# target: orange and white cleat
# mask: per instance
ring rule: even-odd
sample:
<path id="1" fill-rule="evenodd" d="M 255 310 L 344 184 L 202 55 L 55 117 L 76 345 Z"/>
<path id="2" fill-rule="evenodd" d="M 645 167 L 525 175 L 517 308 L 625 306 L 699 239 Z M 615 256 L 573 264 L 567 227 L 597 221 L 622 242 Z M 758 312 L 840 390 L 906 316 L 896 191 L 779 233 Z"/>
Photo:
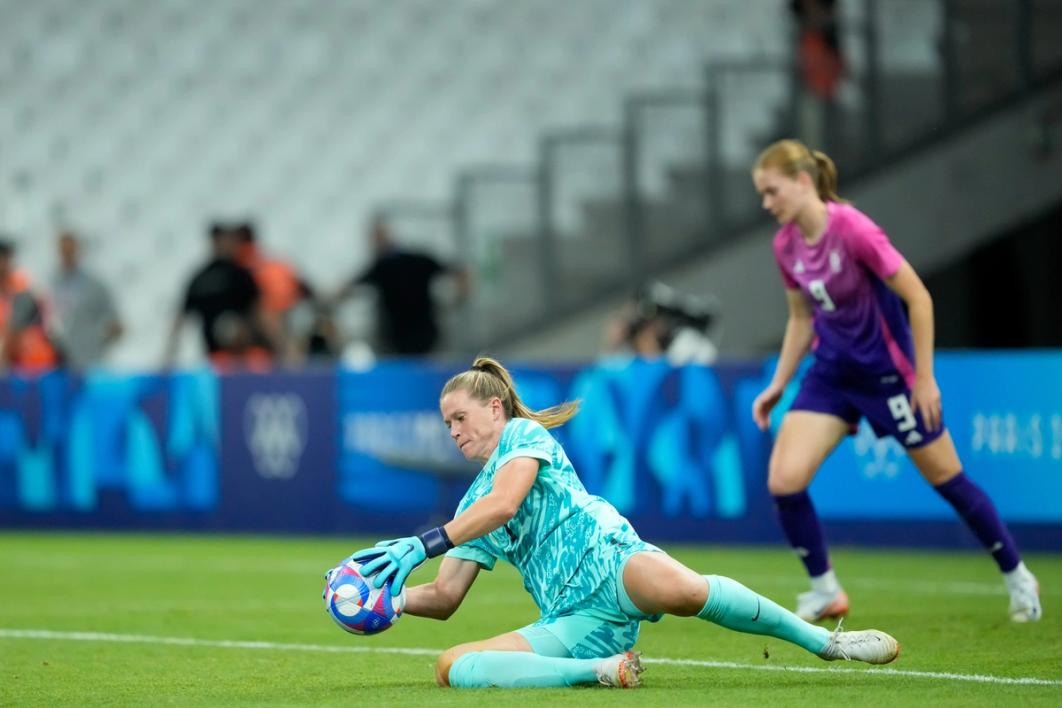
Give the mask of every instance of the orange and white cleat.
<path id="1" fill-rule="evenodd" d="M 637 688 L 640 684 L 639 675 L 645 670 L 640 661 L 641 652 L 628 651 L 621 654 L 614 655 L 600 661 L 595 668 L 598 680 L 602 685 L 619 688 Z"/>
<path id="2" fill-rule="evenodd" d="M 847 594 L 842 590 L 832 593 L 823 593 L 812 590 L 798 595 L 795 615 L 808 622 L 816 622 L 827 619 L 846 617 L 849 611 L 849 602 Z"/>

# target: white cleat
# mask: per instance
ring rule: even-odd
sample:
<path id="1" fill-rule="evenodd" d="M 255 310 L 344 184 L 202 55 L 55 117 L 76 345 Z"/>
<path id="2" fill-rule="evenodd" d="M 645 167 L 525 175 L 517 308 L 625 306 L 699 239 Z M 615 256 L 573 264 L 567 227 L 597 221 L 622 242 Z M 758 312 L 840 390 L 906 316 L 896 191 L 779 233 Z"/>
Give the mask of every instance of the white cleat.
<path id="1" fill-rule="evenodd" d="M 640 661 L 640 652 L 627 651 L 601 660 L 595 667 L 595 672 L 600 683 L 606 686 L 621 688 L 637 688 L 640 684 L 639 675 L 645 670 Z"/>
<path id="2" fill-rule="evenodd" d="M 1026 570 L 1021 576 L 1007 583 L 1010 596 L 1009 614 L 1012 621 L 1020 623 L 1034 622 L 1041 619 L 1042 612 L 1039 594 L 1039 584 L 1035 577 Z"/>
<path id="3" fill-rule="evenodd" d="M 861 661 L 872 664 L 884 664 L 892 662 L 899 656 L 900 646 L 896 639 L 886 633 L 876 630 L 842 631 L 839 625 L 833 633 L 827 645 L 818 655 L 829 662 L 834 660 Z"/>
<path id="4" fill-rule="evenodd" d="M 849 602 L 847 594 L 842 590 L 832 593 L 824 593 L 813 590 L 798 594 L 795 614 L 803 620 L 809 622 L 816 622 L 826 619 L 843 617 L 847 615 L 849 610 Z"/>

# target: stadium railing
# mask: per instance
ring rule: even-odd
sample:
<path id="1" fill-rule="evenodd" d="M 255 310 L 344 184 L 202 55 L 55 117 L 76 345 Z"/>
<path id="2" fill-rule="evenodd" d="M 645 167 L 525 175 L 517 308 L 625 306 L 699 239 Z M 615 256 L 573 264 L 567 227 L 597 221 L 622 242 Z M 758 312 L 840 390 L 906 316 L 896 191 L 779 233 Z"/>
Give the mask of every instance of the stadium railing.
<path id="1" fill-rule="evenodd" d="M 599 301 L 602 295 L 628 292 L 677 264 L 705 254 L 763 220 L 753 191 L 747 187 L 748 169 L 758 150 L 771 140 L 792 135 L 820 145 L 835 158 L 848 184 L 940 141 L 944 137 L 1032 94 L 1057 77 L 1062 69 L 1062 48 L 1052 38 L 1062 26 L 1062 7 L 1042 0 L 961 3 L 956 1 L 866 0 L 840 22 L 840 39 L 845 59 L 845 79 L 833 104 L 822 104 L 818 117 L 801 102 L 801 80 L 796 63 L 771 60 L 717 60 L 707 65 L 703 87 L 635 93 L 624 99 L 622 126 L 575 127 L 542 135 L 536 168 L 516 174 L 472 168 L 458 179 L 457 200 L 476 210 L 488 208 L 475 195 L 519 182 L 524 207 L 511 212 L 495 208 L 490 230 L 508 236 L 485 239 L 484 230 L 457 207 L 453 213 L 462 242 L 480 244 L 471 251 L 481 281 L 494 283 L 479 300 L 481 327 L 462 342 L 461 353 L 497 346 L 517 333 L 577 312 Z M 533 220 L 525 206 L 537 203 L 537 218 Z M 483 253 L 505 254 L 484 259 Z"/>

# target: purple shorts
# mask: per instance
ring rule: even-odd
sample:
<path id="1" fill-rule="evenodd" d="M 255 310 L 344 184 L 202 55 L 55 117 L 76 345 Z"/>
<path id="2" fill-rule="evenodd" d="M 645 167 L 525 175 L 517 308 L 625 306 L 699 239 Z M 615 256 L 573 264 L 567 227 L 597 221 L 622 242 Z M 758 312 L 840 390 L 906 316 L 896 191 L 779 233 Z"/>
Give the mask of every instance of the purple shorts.
<path id="1" fill-rule="evenodd" d="M 856 431 L 860 417 L 865 417 L 878 437 L 893 436 L 903 447 L 911 449 L 922 447 L 939 438 L 944 432 L 943 421 L 935 431 L 928 431 L 920 414 L 912 410 L 910 404 L 911 390 L 899 373 L 861 380 L 858 386 L 849 385 L 817 372 L 813 365 L 801 382 L 799 391 L 790 409 L 830 414 L 842 419 L 852 427 L 852 434 Z"/>

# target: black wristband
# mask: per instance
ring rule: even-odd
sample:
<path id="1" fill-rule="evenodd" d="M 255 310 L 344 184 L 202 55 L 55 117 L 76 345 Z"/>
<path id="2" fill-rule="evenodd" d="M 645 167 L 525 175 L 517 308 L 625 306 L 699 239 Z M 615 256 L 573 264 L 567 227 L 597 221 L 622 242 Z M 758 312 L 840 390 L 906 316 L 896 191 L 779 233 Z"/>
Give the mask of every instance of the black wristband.
<path id="1" fill-rule="evenodd" d="M 423 533 L 418 536 L 424 546 L 427 558 L 432 558 L 443 554 L 454 546 L 443 527 L 439 526 L 431 529 Z"/>

